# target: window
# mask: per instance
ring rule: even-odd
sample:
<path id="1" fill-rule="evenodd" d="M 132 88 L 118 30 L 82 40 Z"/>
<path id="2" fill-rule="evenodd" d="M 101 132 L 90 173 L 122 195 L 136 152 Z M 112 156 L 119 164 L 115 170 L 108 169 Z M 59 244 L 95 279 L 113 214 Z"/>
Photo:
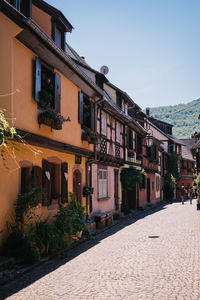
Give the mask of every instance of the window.
<path id="1" fill-rule="evenodd" d="M 132 130 L 128 128 L 127 133 L 127 145 L 128 149 L 132 150 L 133 148 L 133 135 Z"/>
<path id="2" fill-rule="evenodd" d="M 140 185 L 140 189 L 145 189 L 146 185 L 146 177 L 143 173 L 142 175 L 142 181 Z"/>
<path id="3" fill-rule="evenodd" d="M 137 154 L 142 154 L 142 139 L 138 134 L 136 137 L 136 150 Z"/>
<path id="4" fill-rule="evenodd" d="M 107 123 L 106 114 L 103 110 L 101 113 L 101 134 L 107 136 Z"/>
<path id="5" fill-rule="evenodd" d="M 52 25 L 52 38 L 57 46 L 61 49 L 65 51 L 65 31 L 66 30 L 62 29 L 62 26 L 60 26 L 55 22 L 53 20 Z"/>
<path id="6" fill-rule="evenodd" d="M 60 110 L 61 90 L 61 77 L 56 73 L 54 73 L 52 68 L 48 66 L 44 63 L 37 57 L 36 59 L 35 68 L 35 99 L 39 106 L 39 107 L 44 108 L 50 108 L 55 109 L 59 114 Z"/>
<path id="7" fill-rule="evenodd" d="M 81 92 L 79 92 L 79 103 L 78 120 L 80 124 L 81 124 L 83 128 L 88 128 L 94 130 L 94 119 L 95 115 L 94 108 L 94 103 L 91 101 L 90 101 L 89 97 L 84 94 Z"/>
<path id="8" fill-rule="evenodd" d="M 98 172 L 98 197 L 99 199 L 108 197 L 108 182 L 107 169 L 99 169 Z"/>
<path id="9" fill-rule="evenodd" d="M 122 108 L 122 102 L 121 95 L 117 93 L 116 96 L 116 103 L 119 108 Z"/>
<path id="10" fill-rule="evenodd" d="M 116 142 L 120 143 L 121 142 L 120 129 L 120 125 L 117 121 L 116 126 Z"/>
<path id="11" fill-rule="evenodd" d="M 12 5 L 19 11 L 24 15 L 31 18 L 32 16 L 32 0 L 11 0 L 10 3 Z"/>
<path id="12" fill-rule="evenodd" d="M 50 205 L 52 202 L 52 200 L 56 200 L 63 203 L 68 201 L 68 164 L 64 162 L 62 163 L 56 163 L 55 159 L 50 161 L 43 159 L 42 164 L 42 184 L 44 191 L 45 198 L 44 201 L 44 205 Z"/>

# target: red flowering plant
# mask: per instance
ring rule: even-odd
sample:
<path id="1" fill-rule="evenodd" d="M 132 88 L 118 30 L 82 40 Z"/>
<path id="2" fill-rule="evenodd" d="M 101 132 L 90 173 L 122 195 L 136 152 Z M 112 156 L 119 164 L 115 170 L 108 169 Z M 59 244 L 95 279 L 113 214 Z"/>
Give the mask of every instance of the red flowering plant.
<path id="1" fill-rule="evenodd" d="M 128 149 L 128 157 L 134 157 L 135 151 L 134 149 Z"/>

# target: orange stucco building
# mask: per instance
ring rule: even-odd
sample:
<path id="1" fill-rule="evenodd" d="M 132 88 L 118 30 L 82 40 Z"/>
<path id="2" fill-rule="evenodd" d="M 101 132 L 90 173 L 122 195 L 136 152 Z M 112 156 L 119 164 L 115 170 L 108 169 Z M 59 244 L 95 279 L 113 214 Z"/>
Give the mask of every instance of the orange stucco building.
<path id="1" fill-rule="evenodd" d="M 0 0 L 0 28 L 1 48 L 0 63 L 1 67 L 0 74 L 0 108 L 5 110 L 5 114 L 11 125 L 18 129 L 23 140 L 16 139 L 15 145 L 9 145 L 5 153 L 6 162 L 8 169 L 3 166 L 4 161 L 0 160 L 1 179 L 0 183 L 1 199 L 0 224 L 0 242 L 6 234 L 6 222 L 12 217 L 13 203 L 19 193 L 24 192 L 24 187 L 32 181 L 38 185 L 42 185 L 45 191 L 45 200 L 43 205 L 39 206 L 37 212 L 44 217 L 56 214 L 59 202 L 69 202 L 69 192 L 74 192 L 82 205 L 87 205 L 86 199 L 83 195 L 83 187 L 87 184 L 86 167 L 87 161 L 92 157 L 93 145 L 82 139 L 82 124 L 81 119 L 84 109 L 82 101 L 83 97 L 87 98 L 88 106 L 91 110 L 90 117 L 91 127 L 94 122 L 96 101 L 101 100 L 101 90 L 75 65 L 73 61 L 65 52 L 65 34 L 73 29 L 72 26 L 62 13 L 43 1 L 8 1 Z M 51 113 L 56 113 L 59 120 L 59 127 L 46 115 L 47 111 Z M 63 122 L 62 116 L 68 118 L 69 122 Z"/>

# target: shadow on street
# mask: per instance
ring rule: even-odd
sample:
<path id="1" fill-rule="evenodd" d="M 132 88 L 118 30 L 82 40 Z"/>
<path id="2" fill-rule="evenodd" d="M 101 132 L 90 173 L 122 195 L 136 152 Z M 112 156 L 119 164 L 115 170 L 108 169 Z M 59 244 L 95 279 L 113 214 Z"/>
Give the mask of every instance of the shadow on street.
<path id="1" fill-rule="evenodd" d="M 138 211 L 134 216 L 127 219 L 121 220 L 120 222 L 97 235 L 94 239 L 86 241 L 71 250 L 67 250 L 61 254 L 59 254 L 55 257 L 36 267 L 19 277 L 14 279 L 0 287 L 0 299 L 4 299 L 10 296 L 27 287 L 44 276 L 54 271 L 71 260 L 88 250 L 99 243 L 104 239 L 112 235 L 113 235 L 127 226 L 129 226 L 141 219 L 167 208 L 166 206 L 171 203 L 160 203 L 146 211 Z M 157 236 L 150 236 L 146 238 L 160 238 Z"/>

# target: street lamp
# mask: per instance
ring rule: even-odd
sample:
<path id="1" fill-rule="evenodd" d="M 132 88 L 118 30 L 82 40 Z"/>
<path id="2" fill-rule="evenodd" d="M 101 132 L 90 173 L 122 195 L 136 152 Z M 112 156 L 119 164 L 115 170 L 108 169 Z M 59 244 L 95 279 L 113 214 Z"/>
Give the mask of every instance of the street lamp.
<path id="1" fill-rule="evenodd" d="M 146 135 L 145 140 L 146 138 L 146 143 L 147 147 L 152 147 L 153 143 L 153 131 L 150 129 L 148 129 Z"/>

